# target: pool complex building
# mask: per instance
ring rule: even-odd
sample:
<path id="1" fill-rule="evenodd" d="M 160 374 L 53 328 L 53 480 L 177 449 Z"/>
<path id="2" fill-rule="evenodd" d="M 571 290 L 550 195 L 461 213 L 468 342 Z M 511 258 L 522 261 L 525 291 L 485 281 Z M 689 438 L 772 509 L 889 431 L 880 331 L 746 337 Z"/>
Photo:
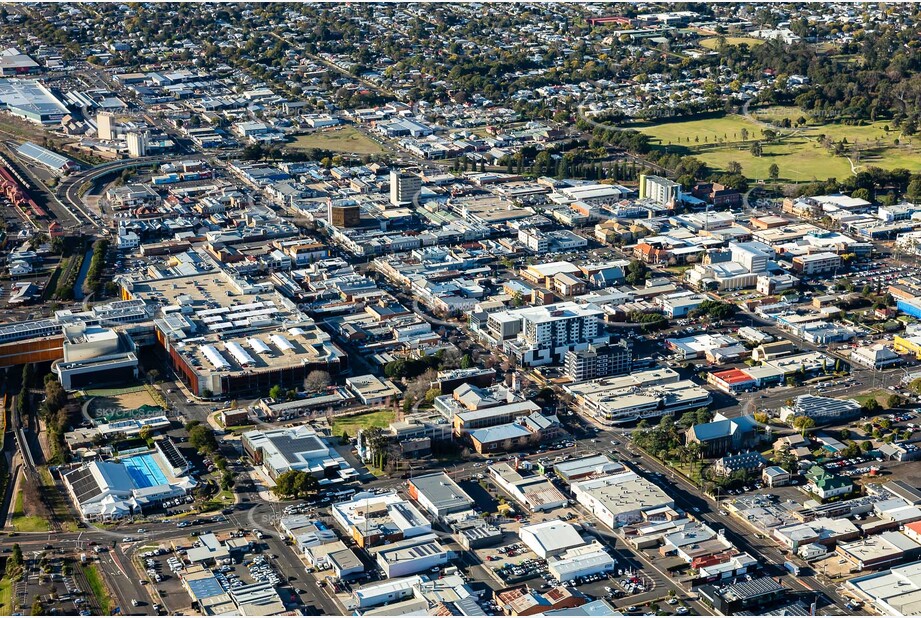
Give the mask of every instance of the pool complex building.
<path id="1" fill-rule="evenodd" d="M 189 467 L 168 437 L 156 441 L 153 450 L 118 459 L 90 461 L 63 473 L 64 483 L 84 519 L 96 521 L 118 519 L 131 516 L 157 506 L 164 501 L 187 494 L 197 483 L 193 477 L 187 475 Z"/>

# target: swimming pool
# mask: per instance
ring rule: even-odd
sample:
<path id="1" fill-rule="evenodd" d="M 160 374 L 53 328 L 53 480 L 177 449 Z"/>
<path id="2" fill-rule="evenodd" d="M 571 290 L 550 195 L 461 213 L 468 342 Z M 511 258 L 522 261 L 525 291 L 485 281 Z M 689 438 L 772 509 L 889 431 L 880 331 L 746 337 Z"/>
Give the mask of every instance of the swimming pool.
<path id="1" fill-rule="evenodd" d="M 168 481 L 152 454 L 149 453 L 135 456 L 122 460 L 128 473 L 138 488 L 144 488 L 159 485 L 167 484 Z"/>

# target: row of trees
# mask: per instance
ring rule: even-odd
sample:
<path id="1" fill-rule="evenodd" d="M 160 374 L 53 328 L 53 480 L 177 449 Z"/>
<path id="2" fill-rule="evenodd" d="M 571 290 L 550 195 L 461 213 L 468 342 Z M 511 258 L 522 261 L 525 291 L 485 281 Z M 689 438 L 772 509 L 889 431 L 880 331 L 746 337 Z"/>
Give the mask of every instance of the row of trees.
<path id="1" fill-rule="evenodd" d="M 275 479 L 276 484 L 272 491 L 278 496 L 287 499 L 294 499 L 309 498 L 315 496 L 319 490 L 319 483 L 316 477 L 309 472 L 294 470 L 289 470 L 281 474 Z"/>
<path id="2" fill-rule="evenodd" d="M 197 450 L 200 455 L 210 457 L 213 464 L 221 474 L 220 487 L 224 490 L 231 490 L 235 483 L 235 473 L 229 468 L 226 458 L 220 454 L 218 442 L 211 428 L 197 421 L 191 421 L 185 425 L 188 436 L 189 444 Z"/>
<path id="3" fill-rule="evenodd" d="M 105 239 L 100 239 L 95 242 L 93 246 L 93 251 L 90 264 L 83 285 L 83 290 L 86 295 L 97 292 L 101 286 L 101 276 L 106 264 L 106 257 L 109 246 L 109 241 Z"/>

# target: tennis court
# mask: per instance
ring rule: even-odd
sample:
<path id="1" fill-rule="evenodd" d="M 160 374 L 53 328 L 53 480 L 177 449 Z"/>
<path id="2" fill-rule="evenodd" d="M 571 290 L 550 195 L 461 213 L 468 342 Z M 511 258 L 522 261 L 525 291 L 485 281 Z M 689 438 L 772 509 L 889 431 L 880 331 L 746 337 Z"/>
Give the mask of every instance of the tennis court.
<path id="1" fill-rule="evenodd" d="M 138 488 L 144 488 L 168 483 L 167 479 L 160 468 L 157 464 L 152 454 L 146 454 L 138 455 L 122 460 L 128 473 Z"/>

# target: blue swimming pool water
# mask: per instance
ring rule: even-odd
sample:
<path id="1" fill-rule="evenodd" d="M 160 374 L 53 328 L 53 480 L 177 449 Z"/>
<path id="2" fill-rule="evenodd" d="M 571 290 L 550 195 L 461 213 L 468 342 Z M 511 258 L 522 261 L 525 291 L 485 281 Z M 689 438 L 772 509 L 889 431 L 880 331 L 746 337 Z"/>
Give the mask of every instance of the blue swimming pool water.
<path id="1" fill-rule="evenodd" d="M 137 455 L 123 460 L 123 463 L 126 467 L 128 473 L 138 488 L 142 488 L 169 483 L 154 459 L 153 454 L 147 454 Z"/>

